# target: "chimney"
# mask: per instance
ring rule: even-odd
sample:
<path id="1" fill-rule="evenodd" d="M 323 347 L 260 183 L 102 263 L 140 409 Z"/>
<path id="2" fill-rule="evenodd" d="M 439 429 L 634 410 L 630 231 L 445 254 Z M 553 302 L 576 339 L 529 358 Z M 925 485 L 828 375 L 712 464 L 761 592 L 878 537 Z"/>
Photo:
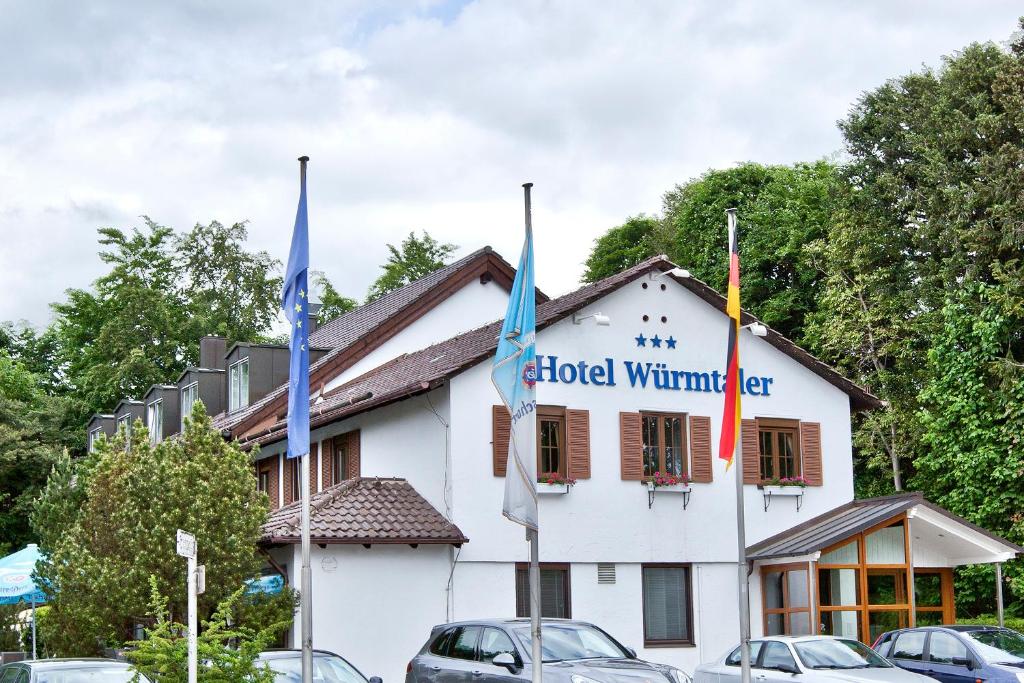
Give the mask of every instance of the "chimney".
<path id="1" fill-rule="evenodd" d="M 226 338 L 218 336 L 204 336 L 200 340 L 199 368 L 225 370 Z"/>
<path id="2" fill-rule="evenodd" d="M 318 327 L 318 314 L 322 307 L 322 303 L 311 302 L 307 305 L 308 315 L 307 329 L 309 333 L 315 332 Z"/>

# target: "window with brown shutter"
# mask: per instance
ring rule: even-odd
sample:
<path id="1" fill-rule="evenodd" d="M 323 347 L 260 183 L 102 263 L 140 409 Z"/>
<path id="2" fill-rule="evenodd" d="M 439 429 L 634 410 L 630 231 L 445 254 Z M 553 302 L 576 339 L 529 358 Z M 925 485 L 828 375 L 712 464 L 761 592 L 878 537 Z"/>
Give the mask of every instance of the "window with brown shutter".
<path id="1" fill-rule="evenodd" d="M 511 425 L 511 417 L 505 405 L 493 405 L 492 410 L 492 460 L 494 476 L 502 477 L 506 475 L 508 453 Z"/>
<path id="2" fill-rule="evenodd" d="M 345 480 L 359 477 L 361 472 L 360 453 L 360 430 L 353 430 L 334 437 L 330 450 L 330 461 L 331 485 L 338 484 Z M 325 462 L 325 474 L 328 469 Z"/>
<path id="3" fill-rule="evenodd" d="M 566 414 L 568 449 L 568 463 L 569 477 L 575 479 L 587 479 L 591 477 L 590 454 L 590 427 L 589 410 L 567 409 Z"/>
<path id="4" fill-rule="evenodd" d="M 319 489 L 319 479 L 318 474 L 319 446 L 318 442 L 310 442 L 309 474 L 310 478 L 310 493 L 316 493 Z"/>
<path id="5" fill-rule="evenodd" d="M 554 475 L 579 479 L 590 478 L 590 454 L 589 411 L 569 409 L 556 406 L 537 406 L 537 471 L 539 479 Z M 496 404 L 492 409 L 492 459 L 494 476 L 506 476 L 511 423 L 507 408 Z"/>
<path id="6" fill-rule="evenodd" d="M 711 424 L 710 416 L 689 416 L 690 449 L 690 481 L 696 483 L 710 483 L 713 479 L 713 470 Z"/>
<path id="7" fill-rule="evenodd" d="M 621 480 L 643 480 L 644 476 L 643 443 L 641 421 L 641 415 L 637 412 L 620 412 L 619 416 L 620 426 L 620 456 Z"/>
<path id="8" fill-rule="evenodd" d="M 800 422 L 800 445 L 803 457 L 803 474 L 808 486 L 823 486 L 822 450 L 821 445 L 821 430 L 820 423 L 814 422 Z"/>
<path id="9" fill-rule="evenodd" d="M 802 472 L 799 438 L 799 422 L 795 420 L 759 418 L 757 421 L 759 476 L 761 482 L 767 482 L 800 477 Z"/>
<path id="10" fill-rule="evenodd" d="M 685 428 L 686 414 L 641 412 L 641 436 L 643 444 L 643 477 L 652 477 L 658 474 L 679 477 L 687 474 Z"/>
<path id="11" fill-rule="evenodd" d="M 567 477 L 566 421 L 565 408 L 553 406 L 537 406 L 537 479 L 548 478 L 552 476 Z"/>

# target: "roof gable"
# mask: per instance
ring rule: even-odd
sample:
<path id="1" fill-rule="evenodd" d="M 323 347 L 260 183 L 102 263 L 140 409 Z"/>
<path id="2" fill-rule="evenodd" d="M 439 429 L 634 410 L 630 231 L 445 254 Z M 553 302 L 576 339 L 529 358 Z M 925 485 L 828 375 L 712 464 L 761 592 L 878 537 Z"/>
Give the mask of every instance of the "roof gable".
<path id="1" fill-rule="evenodd" d="M 452 377 L 485 360 L 494 353 L 502 322 L 498 320 L 416 352 L 403 355 L 314 399 L 310 412 L 311 424 L 313 428 L 436 388 Z M 542 330 L 653 270 L 662 271 L 725 315 L 726 299 L 707 284 L 693 278 L 669 273 L 678 267 L 664 256 L 656 256 L 614 275 L 538 305 L 536 318 L 538 330 Z M 882 404 L 877 397 L 844 377 L 769 327 L 765 340 L 777 349 L 849 395 L 853 410 L 869 409 Z M 277 419 L 265 425 L 264 429 L 241 440 L 246 445 L 256 443 L 265 444 L 281 439 L 286 434 L 284 419 Z M 754 316 L 743 312 L 742 323 L 759 322 Z"/>

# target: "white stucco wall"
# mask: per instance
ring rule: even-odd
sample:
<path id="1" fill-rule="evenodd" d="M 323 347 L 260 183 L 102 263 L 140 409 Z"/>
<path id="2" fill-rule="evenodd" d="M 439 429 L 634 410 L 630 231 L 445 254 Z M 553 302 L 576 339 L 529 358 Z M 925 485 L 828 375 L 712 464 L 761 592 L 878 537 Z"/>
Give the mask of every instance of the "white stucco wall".
<path id="1" fill-rule="evenodd" d="M 415 549 L 404 545 L 376 545 L 368 549 L 358 545 L 330 545 L 323 549 L 313 544 L 311 555 L 314 647 L 335 652 L 343 656 L 367 676 L 381 676 L 386 683 L 401 683 L 404 679 L 406 665 L 428 638 L 432 625 L 446 622 L 448 577 L 450 572 L 450 547 L 421 545 Z M 296 544 L 288 572 L 297 585 L 301 561 L 300 549 Z M 297 613 L 292 636 L 293 647 L 301 645 L 301 622 Z"/>
<path id="2" fill-rule="evenodd" d="M 501 318 L 507 305 L 508 291 L 493 280 L 482 285 L 478 280 L 473 280 L 412 323 L 398 334 L 365 356 L 349 368 L 326 384 L 326 390 L 333 389 L 403 354 L 423 349 L 433 344 Z"/>

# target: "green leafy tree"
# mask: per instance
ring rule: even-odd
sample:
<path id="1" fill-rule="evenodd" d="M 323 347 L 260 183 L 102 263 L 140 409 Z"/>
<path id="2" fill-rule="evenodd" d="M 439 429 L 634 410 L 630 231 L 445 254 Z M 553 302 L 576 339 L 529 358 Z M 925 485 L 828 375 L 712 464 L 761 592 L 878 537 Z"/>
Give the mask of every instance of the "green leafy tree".
<path id="1" fill-rule="evenodd" d="M 390 254 L 386 262 L 382 267 L 383 272 L 371 286 L 366 299 L 368 303 L 415 280 L 419 279 L 437 270 L 445 265 L 457 246 L 452 244 L 440 243 L 424 231 L 419 238 L 412 231 L 399 247 L 387 244 Z"/>
<path id="2" fill-rule="evenodd" d="M 244 601 L 244 589 L 238 589 L 219 603 L 210 618 L 200 624 L 197 640 L 198 669 L 196 678 L 204 683 L 235 683 L 242 680 L 251 683 L 273 683 L 276 675 L 265 665 L 260 665 L 258 659 L 259 653 L 274 642 L 277 631 L 290 625 L 291 619 L 271 624 L 259 629 L 237 624 L 236 616 L 239 607 Z M 155 623 L 151 628 L 146 628 L 146 638 L 128 643 L 133 649 L 127 655 L 136 670 L 154 681 L 165 683 L 187 683 L 188 651 L 187 626 L 174 620 L 167 599 L 160 594 L 157 579 L 150 577 L 151 596 L 149 616 Z"/>
<path id="3" fill-rule="evenodd" d="M 137 421 L 129 438 L 122 432 L 111 440 L 101 439 L 95 452 L 87 457 L 72 477 L 58 476 L 51 479 L 38 501 L 33 521 L 49 561 L 37 567 L 51 607 L 44 636 L 52 654 L 71 656 L 95 654 L 105 646 L 120 646 L 132 637 L 133 625 L 144 622 L 150 598 L 149 578 L 154 576 L 159 593 L 166 596 L 172 614 L 183 614 L 186 606 L 184 563 L 175 553 L 176 529 L 186 529 L 196 534 L 201 562 L 207 566 L 207 591 L 199 598 L 200 615 L 207 615 L 260 569 L 255 547 L 268 509 L 266 495 L 257 490 L 249 455 L 223 439 L 198 402 L 181 436 L 152 445 L 142 424 Z M 77 510 L 71 509 L 66 499 L 81 501 Z M 291 600 L 288 591 L 280 599 Z"/>
<path id="4" fill-rule="evenodd" d="M 355 299 L 341 295 L 322 271 L 312 271 L 314 289 L 317 293 L 321 306 L 317 316 L 317 322 L 321 325 L 355 309 L 359 305 Z"/>
<path id="5" fill-rule="evenodd" d="M 610 229 L 596 240 L 593 248 L 585 263 L 586 269 L 583 276 L 583 282 L 595 282 L 627 269 L 646 259 L 672 250 L 671 239 L 666 223 L 657 218 L 641 214 L 627 219 L 622 225 Z"/>
<path id="6" fill-rule="evenodd" d="M 29 521 L 33 500 L 45 485 L 48 474 L 64 448 L 77 445 L 77 425 L 68 426 L 68 401 L 44 393 L 39 378 L 0 350 L 0 557 L 19 549 L 33 539 Z"/>
<path id="7" fill-rule="evenodd" d="M 855 434 L 863 475 L 891 469 L 891 487 L 899 489 L 913 475 L 917 459 L 924 454 L 918 399 L 921 387 L 931 381 L 925 355 L 941 339 L 943 306 L 949 294 L 975 285 L 1022 280 L 1020 253 L 1024 238 L 1020 216 L 1024 215 L 1024 179 L 1019 171 L 1024 162 L 1024 44 L 1018 39 L 1008 51 L 992 43 L 974 44 L 943 60 L 943 66 L 896 78 L 862 96 L 841 126 L 850 159 L 843 169 L 844 195 L 826 240 L 815 248 L 826 283 L 809 336 L 812 348 L 827 360 L 840 365 L 887 402 L 887 407 L 859 421 Z M 876 477 L 861 477 L 860 492 L 880 492 L 888 487 Z M 989 305 L 976 297 L 959 302 L 981 317 Z"/>
<path id="8" fill-rule="evenodd" d="M 227 337 L 229 341 L 256 340 L 270 328 L 280 309 L 281 278 L 274 275 L 281 263 L 264 251 L 250 252 L 244 248 L 248 236 L 244 221 L 226 227 L 215 220 L 207 225 L 198 224 L 189 232 L 175 239 L 175 257 L 179 280 L 178 285 L 186 302 L 186 313 L 191 322 L 190 335 L 195 345 L 202 335 L 215 334 Z"/>
<path id="9" fill-rule="evenodd" d="M 1000 534 L 1019 544 L 1024 542 L 1024 418 L 1024 370 L 1021 361 L 1020 335 L 1024 328 L 1019 299 L 1007 310 L 997 285 L 979 285 L 963 288 L 950 297 L 941 311 L 942 329 L 928 355 L 929 378 L 921 393 L 922 450 L 915 462 L 917 473 L 912 481 L 928 498 L 975 523 Z M 991 605 L 993 572 L 987 568 L 960 575 L 958 605 L 961 610 L 972 604 L 977 612 Z M 1006 569 L 1016 595 L 1024 594 L 1024 575 L 1017 563 L 1010 563 Z M 977 312 L 978 302 L 984 306 Z"/>
<path id="10" fill-rule="evenodd" d="M 648 257 L 663 253 L 724 294 L 728 275 L 728 245 L 725 210 L 738 208 L 744 307 L 784 334 L 801 342 L 806 318 L 815 308 L 822 278 L 806 250 L 806 244 L 824 236 L 834 208 L 834 197 L 840 180 L 836 167 L 824 160 L 811 164 L 772 167 L 749 162 L 732 169 L 712 170 L 665 193 L 661 218 L 637 216 L 599 237 L 586 263 L 585 281 L 593 281 L 620 271 Z"/>

